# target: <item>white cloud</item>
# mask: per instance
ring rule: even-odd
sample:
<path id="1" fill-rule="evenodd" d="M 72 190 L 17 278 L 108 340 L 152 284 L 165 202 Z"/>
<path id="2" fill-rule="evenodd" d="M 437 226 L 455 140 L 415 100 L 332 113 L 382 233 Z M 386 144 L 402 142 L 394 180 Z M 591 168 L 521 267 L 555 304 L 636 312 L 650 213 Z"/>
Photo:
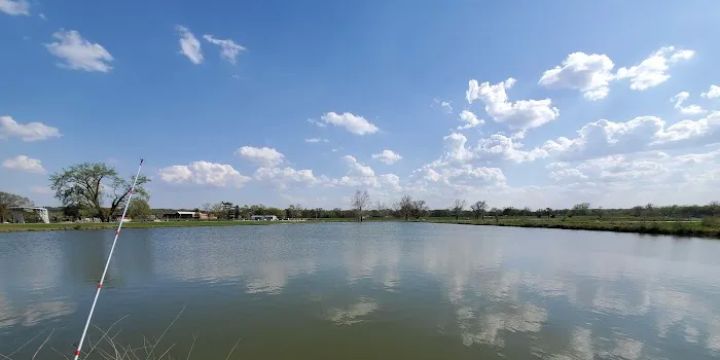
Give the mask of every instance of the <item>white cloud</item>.
<path id="1" fill-rule="evenodd" d="M 350 155 L 343 156 L 343 158 L 350 170 L 349 174 L 354 176 L 363 177 L 374 177 L 375 173 L 373 169 L 369 166 L 363 164 L 358 161 L 355 157 Z"/>
<path id="2" fill-rule="evenodd" d="M 568 55 L 561 65 L 555 67 L 544 72 L 539 82 L 540 85 L 550 88 L 564 88 L 573 89 L 581 91 L 586 99 L 595 101 L 605 98 L 609 91 L 609 84 L 614 78 L 612 71 L 614 64 L 612 60 L 606 55 L 602 54 L 587 54 L 583 52 L 576 52 Z"/>
<path id="3" fill-rule="evenodd" d="M 690 94 L 686 91 L 682 91 L 677 94 L 670 99 L 671 102 L 674 102 L 674 108 L 678 110 L 681 113 L 685 115 L 695 115 L 702 114 L 706 112 L 706 110 L 699 106 L 694 104 L 690 105 L 684 105 L 685 101 L 689 98 Z"/>
<path id="4" fill-rule="evenodd" d="M 616 122 L 604 119 L 586 124 L 578 132 L 578 136 L 574 138 L 561 137 L 554 140 L 547 141 L 540 149 L 546 151 L 548 154 L 570 159 L 579 159 L 665 148 L 683 145 L 695 146 L 720 141 L 720 111 L 715 111 L 698 120 L 683 120 L 670 125 L 660 118 L 653 116 L 640 116 L 625 122 Z"/>
<path id="5" fill-rule="evenodd" d="M 3 139 L 16 137 L 27 142 L 43 140 L 53 137 L 60 137 L 61 135 L 58 129 L 39 122 L 32 122 L 24 124 L 19 123 L 9 116 L 0 116 L 0 139 Z"/>
<path id="6" fill-rule="evenodd" d="M 64 61 L 58 65 L 70 69 L 87 71 L 92 72 L 109 72 L 112 68 L 109 63 L 114 60 L 109 52 L 101 45 L 97 43 L 92 43 L 81 36 L 78 31 L 72 30 L 69 31 L 61 30 L 52 35 L 57 41 L 45 45 L 50 53 Z"/>
<path id="7" fill-rule="evenodd" d="M 472 112 L 467 110 L 463 110 L 459 116 L 461 121 L 463 121 L 466 125 L 458 126 L 457 130 L 461 130 L 473 128 L 484 124 L 484 120 L 480 119 Z"/>
<path id="8" fill-rule="evenodd" d="M 470 80 L 466 96 L 467 101 L 471 104 L 476 100 L 481 100 L 485 105 L 485 111 L 497 122 L 507 124 L 510 128 L 515 129 L 524 130 L 541 126 L 556 119 L 559 115 L 559 110 L 552 106 L 552 101 L 549 99 L 537 100 L 520 100 L 513 102 L 509 101 L 506 90 L 511 88 L 515 84 L 515 79 L 509 78 L 503 82 L 492 84 L 485 82 L 479 84 L 477 80 Z"/>
<path id="9" fill-rule="evenodd" d="M 332 185 L 336 185 L 356 187 L 387 188 L 396 191 L 401 190 L 400 179 L 397 175 L 391 173 L 378 175 L 375 172 L 370 166 L 361 163 L 352 155 L 347 155 L 342 158 L 348 167 L 347 175 L 337 179 L 327 179 L 328 184 Z"/>
<path id="10" fill-rule="evenodd" d="M 179 33 L 180 37 L 179 41 L 181 49 L 180 53 L 186 56 L 192 63 L 197 64 L 202 63 L 204 59 L 202 54 L 201 45 L 199 41 L 189 29 L 181 25 L 177 25 L 175 30 Z"/>
<path id="11" fill-rule="evenodd" d="M 563 137 L 547 141 L 541 148 L 551 154 L 557 154 L 561 157 L 572 158 L 583 158 L 594 157 L 612 154 L 638 151 L 644 149 L 656 139 L 656 135 L 662 132 L 664 125 L 664 120 L 654 116 L 641 116 L 626 122 L 615 122 L 603 119 L 584 125 L 578 132 L 578 137 L 570 139 Z"/>
<path id="12" fill-rule="evenodd" d="M 625 183 L 637 183 L 641 181 L 657 181 L 670 172 L 666 154 L 659 152 L 651 152 L 637 155 L 619 154 L 581 161 L 575 167 L 568 163 L 552 163 L 548 167 L 551 171 L 549 176 L 556 181 L 584 182 Z"/>
<path id="13" fill-rule="evenodd" d="M 380 161 L 388 165 L 394 164 L 396 162 L 402 159 L 402 156 L 392 150 L 386 149 L 381 152 L 376 154 L 372 154 L 372 158 Z"/>
<path id="14" fill-rule="evenodd" d="M 671 77 L 668 71 L 670 66 L 678 62 L 691 59 L 695 54 L 694 50 L 678 49 L 672 46 L 669 46 L 661 48 L 653 53 L 639 64 L 628 68 L 624 67 L 620 68 L 616 75 L 618 79 L 630 79 L 630 88 L 634 90 L 642 91 L 660 84 L 666 81 Z"/>
<path id="15" fill-rule="evenodd" d="M 305 141 L 307 143 L 328 143 L 329 141 L 328 139 L 322 138 L 306 138 Z"/>
<path id="16" fill-rule="evenodd" d="M 26 0 L 0 0 L 0 12 L 3 12 L 9 15 L 28 15 L 30 14 L 29 10 L 30 6 Z"/>
<path id="17" fill-rule="evenodd" d="M 235 65 L 237 57 L 241 51 L 247 50 L 246 48 L 236 43 L 232 40 L 228 39 L 218 39 L 213 36 L 214 35 L 206 34 L 203 37 L 204 39 L 212 44 L 219 46 L 221 49 L 221 57 Z M 199 50 L 199 44 L 198 46 L 198 52 Z"/>
<path id="18" fill-rule="evenodd" d="M 274 166 L 279 164 L 283 162 L 285 157 L 282 153 L 273 148 L 265 147 L 260 147 L 244 146 L 236 150 L 235 154 L 242 157 L 246 159 L 265 166 Z"/>
<path id="19" fill-rule="evenodd" d="M 7 159 L 2 163 L 3 167 L 8 169 L 41 174 L 46 172 L 40 160 L 29 157 L 25 155 L 19 155 L 15 157 Z"/>
<path id="20" fill-rule="evenodd" d="M 477 166 L 471 163 L 477 159 L 477 155 L 472 148 L 467 147 L 467 137 L 460 133 L 452 133 L 443 138 L 445 150 L 440 158 L 418 169 L 413 172 L 414 177 L 419 178 L 414 184 L 414 188 L 419 191 L 429 191 L 428 186 L 442 185 L 457 191 L 463 191 L 472 188 L 501 187 L 505 186 L 506 179 L 501 169 L 495 167 Z"/>
<path id="21" fill-rule="evenodd" d="M 203 161 L 196 161 L 186 165 L 175 165 L 163 168 L 159 170 L 160 178 L 164 181 L 169 183 L 207 185 L 218 187 L 224 187 L 229 186 L 242 187 L 251 178 L 241 174 L 230 165 Z"/>
<path id="22" fill-rule="evenodd" d="M 321 119 L 326 123 L 342 127 L 354 134 L 361 135 L 372 134 L 377 132 L 379 128 L 366 119 L 364 117 L 347 112 L 340 114 L 333 112 L 329 112 L 321 116 Z"/>
<path id="23" fill-rule="evenodd" d="M 710 86 L 707 92 L 702 92 L 701 96 L 708 99 L 713 99 L 720 98 L 720 86 L 716 85 L 710 85 Z"/>
<path id="24" fill-rule="evenodd" d="M 438 107 L 445 113 L 450 114 L 453 112 L 453 108 L 451 103 L 450 101 L 442 100 L 435 98 L 433 100 L 433 107 Z"/>
<path id="25" fill-rule="evenodd" d="M 297 170 L 290 167 L 279 168 L 273 167 L 262 167 L 257 169 L 254 176 L 256 180 L 263 181 L 270 181 L 284 188 L 290 183 L 301 183 L 309 185 L 317 183 L 321 180 L 314 175 L 312 170 L 308 169 Z"/>
<path id="26" fill-rule="evenodd" d="M 510 137 L 500 134 L 494 134 L 490 136 L 479 140 L 477 146 L 471 149 L 474 157 L 481 160 L 495 160 L 499 159 L 508 160 L 518 163 L 533 161 L 537 159 L 547 157 L 548 153 L 543 149 L 537 148 L 527 151 L 522 149 L 523 145 L 517 142 Z"/>

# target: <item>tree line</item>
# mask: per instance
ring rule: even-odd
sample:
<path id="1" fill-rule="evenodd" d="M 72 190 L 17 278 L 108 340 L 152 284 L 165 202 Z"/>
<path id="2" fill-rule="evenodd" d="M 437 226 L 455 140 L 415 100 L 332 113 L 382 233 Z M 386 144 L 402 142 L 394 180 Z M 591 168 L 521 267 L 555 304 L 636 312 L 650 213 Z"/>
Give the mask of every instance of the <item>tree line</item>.
<path id="1" fill-rule="evenodd" d="M 505 217 L 534 216 L 540 218 L 570 217 L 578 216 L 654 218 L 696 218 L 720 216 L 720 203 L 715 201 L 705 205 L 684 205 L 656 206 L 652 204 L 640 205 L 630 208 L 605 209 L 601 207 L 592 207 L 590 203 L 583 202 L 566 209 L 539 208 L 490 207 L 485 200 L 474 201 L 469 206 L 465 199 L 455 199 L 445 208 L 430 209 L 424 200 L 404 195 L 390 205 L 380 202 L 373 203 L 367 190 L 356 190 L 347 208 L 336 207 L 332 209 L 306 208 L 299 204 L 292 204 L 284 208 L 260 205 L 241 205 L 228 201 L 202 205 L 194 211 L 207 213 L 218 219 L 247 219 L 254 215 L 274 215 L 279 218 L 299 219 L 355 218 L 358 222 L 370 218 L 396 218 L 405 220 L 420 219 L 427 217 L 451 217 L 457 219 L 483 219 L 487 216 L 496 218 Z M 62 216 L 67 219 L 78 219 L 86 217 L 95 217 L 105 222 L 113 220 L 123 208 L 130 196 L 131 177 L 120 177 L 115 169 L 103 163 L 83 163 L 68 167 L 51 175 L 49 179 L 56 198 L 62 203 Z M 139 176 L 133 200 L 129 206 L 128 214 L 135 219 L 147 219 L 154 215 L 163 215 L 157 210 L 152 210 L 148 202 L 149 196 L 144 187 L 151 180 L 144 176 Z M 9 221 L 9 208 L 33 206 L 32 201 L 21 196 L 0 191 L 0 222 Z"/>

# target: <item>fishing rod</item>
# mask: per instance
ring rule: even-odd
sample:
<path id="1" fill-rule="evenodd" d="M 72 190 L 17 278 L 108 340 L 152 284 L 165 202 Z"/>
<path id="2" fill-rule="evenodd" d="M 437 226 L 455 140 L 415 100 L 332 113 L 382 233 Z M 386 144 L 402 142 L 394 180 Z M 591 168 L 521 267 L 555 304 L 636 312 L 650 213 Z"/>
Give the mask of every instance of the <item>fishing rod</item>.
<path id="1" fill-rule="evenodd" d="M 112 256 L 122 229 L 126 214 L 136 186 L 142 167 L 144 159 L 140 159 L 140 163 L 136 174 L 130 189 L 128 197 L 123 210 L 122 215 L 115 233 L 114 239 L 101 277 L 96 287 L 96 292 L 81 336 L 77 347 L 74 353 L 74 360 L 78 360 L 80 356 L 82 348 L 99 296 L 102 289 Z"/>

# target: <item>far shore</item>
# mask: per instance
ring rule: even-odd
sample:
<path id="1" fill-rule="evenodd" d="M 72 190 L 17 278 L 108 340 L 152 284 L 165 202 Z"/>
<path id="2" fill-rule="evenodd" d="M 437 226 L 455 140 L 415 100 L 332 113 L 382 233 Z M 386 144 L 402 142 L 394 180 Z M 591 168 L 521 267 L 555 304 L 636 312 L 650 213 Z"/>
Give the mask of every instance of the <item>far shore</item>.
<path id="1" fill-rule="evenodd" d="M 716 224 L 706 224 L 699 220 L 675 219 L 668 219 L 602 218 L 577 216 L 572 218 L 539 218 L 532 216 L 521 216 L 519 217 L 487 217 L 480 219 L 440 217 L 436 218 L 410 219 L 411 222 L 445 223 L 450 224 L 543 228 L 620 232 L 697 237 L 720 238 L 720 226 Z M 257 226 L 277 224 L 311 223 L 326 222 L 354 222 L 353 218 L 323 218 L 319 219 L 264 221 L 238 220 L 178 221 L 144 222 L 127 222 L 122 227 L 127 229 L 190 227 L 227 226 Z M 15 232 L 50 231 L 93 230 L 114 229 L 118 226 L 117 221 L 108 223 L 52 223 L 0 224 L 0 233 Z M 397 218 L 370 218 L 365 221 L 375 222 L 380 221 L 390 221 L 405 222 Z"/>

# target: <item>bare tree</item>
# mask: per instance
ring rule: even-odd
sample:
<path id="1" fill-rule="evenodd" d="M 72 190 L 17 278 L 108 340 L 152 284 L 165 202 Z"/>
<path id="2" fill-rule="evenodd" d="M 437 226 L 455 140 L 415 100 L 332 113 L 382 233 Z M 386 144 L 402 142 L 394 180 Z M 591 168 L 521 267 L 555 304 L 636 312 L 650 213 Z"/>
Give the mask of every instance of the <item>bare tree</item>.
<path id="1" fill-rule="evenodd" d="M 453 204 L 451 210 L 455 217 L 456 221 L 458 220 L 464 209 L 466 204 L 466 201 L 462 199 L 456 199 Z"/>
<path id="2" fill-rule="evenodd" d="M 363 222 L 363 212 L 366 208 L 370 200 L 370 196 L 366 190 L 357 190 L 354 195 L 352 201 L 352 205 L 356 213 L 358 221 Z"/>
<path id="3" fill-rule="evenodd" d="M 487 208 L 487 204 L 486 201 L 478 201 L 471 205 L 471 208 L 474 214 L 476 219 L 480 218 L 483 219 L 484 217 L 485 212 Z"/>
<path id="4" fill-rule="evenodd" d="M 400 216 L 402 217 L 407 221 L 412 214 L 415 208 L 415 205 L 412 199 L 409 195 L 403 195 L 399 202 L 393 206 L 398 209 L 397 210 Z"/>

